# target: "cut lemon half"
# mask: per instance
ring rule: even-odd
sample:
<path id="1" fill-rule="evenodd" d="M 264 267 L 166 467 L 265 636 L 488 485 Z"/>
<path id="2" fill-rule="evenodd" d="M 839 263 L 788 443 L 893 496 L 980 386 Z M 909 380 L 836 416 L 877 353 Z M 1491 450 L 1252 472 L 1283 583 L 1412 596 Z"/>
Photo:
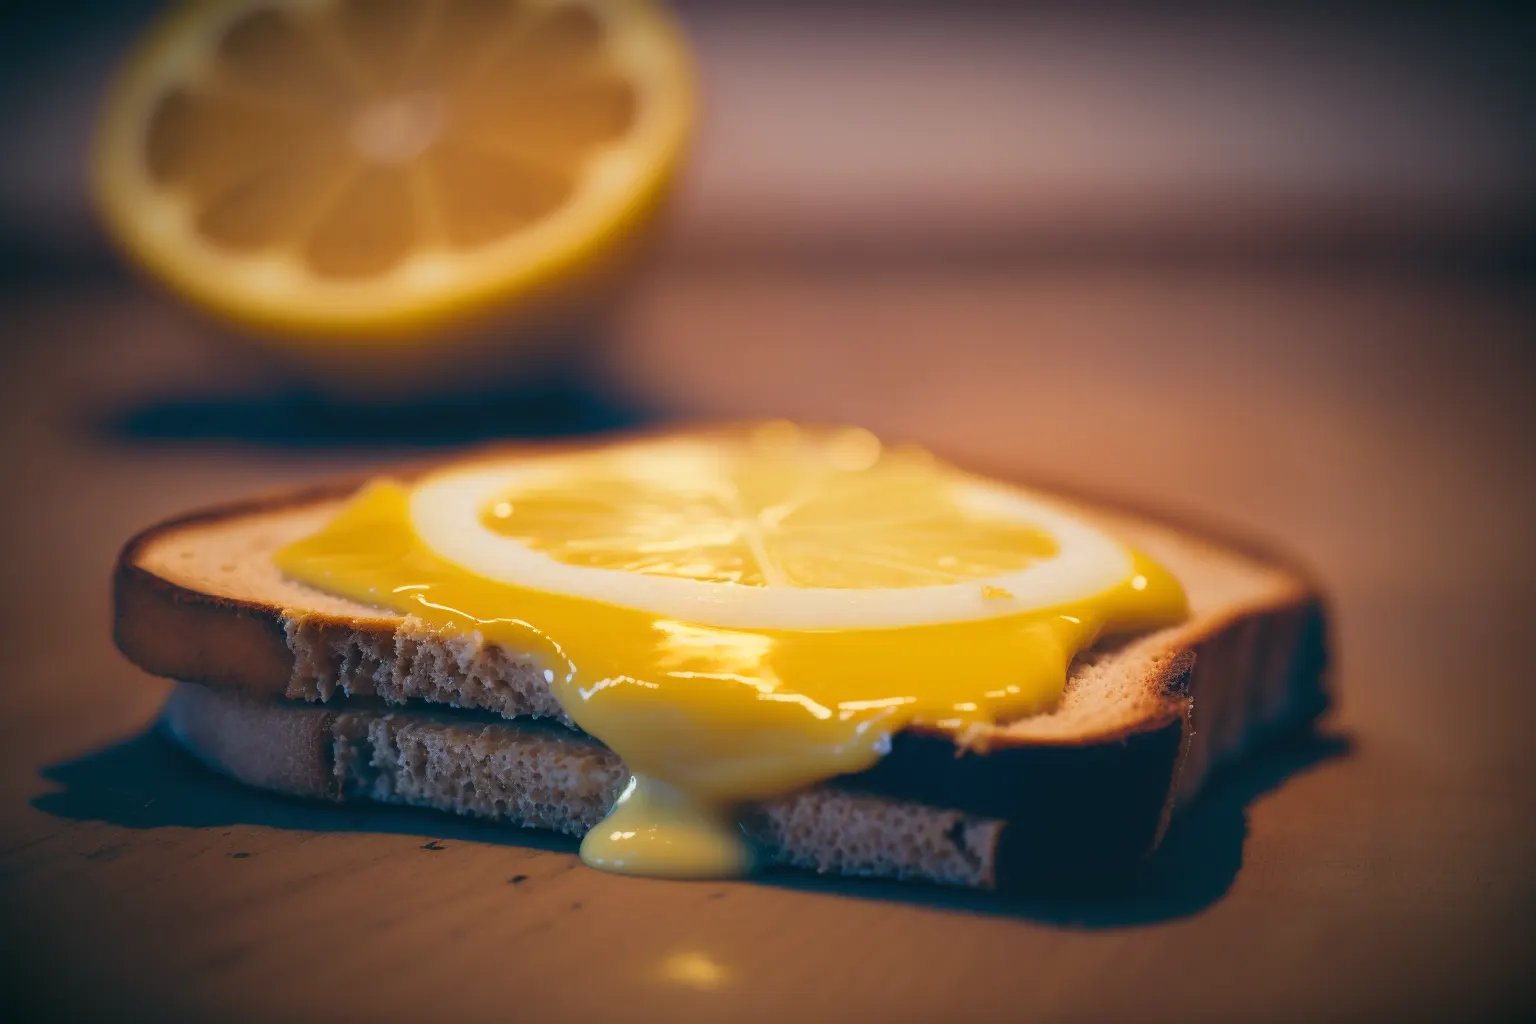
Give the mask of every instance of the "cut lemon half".
<path id="1" fill-rule="evenodd" d="M 131 257 L 186 297 L 218 314 L 260 329 L 345 340 L 414 337 L 446 323 L 530 297 L 587 270 L 652 213 L 678 161 L 693 115 L 687 48 L 670 18 L 643 0 L 234 0 L 189 4 L 168 16 L 147 38 L 113 87 L 100 122 L 94 169 L 94 188 L 109 228 Z"/>
<path id="2" fill-rule="evenodd" d="M 805 433 L 772 425 L 730 440 L 687 437 L 639 442 L 577 454 L 466 463 L 427 477 L 411 493 L 409 512 L 415 534 L 440 558 L 495 582 L 649 611 L 682 622 L 741 629 L 846 629 L 898 627 L 1003 616 L 1064 605 L 1108 591 L 1134 574 L 1132 553 L 1108 536 L 1022 490 L 972 477 L 916 451 L 887 451 L 865 430 Z"/>

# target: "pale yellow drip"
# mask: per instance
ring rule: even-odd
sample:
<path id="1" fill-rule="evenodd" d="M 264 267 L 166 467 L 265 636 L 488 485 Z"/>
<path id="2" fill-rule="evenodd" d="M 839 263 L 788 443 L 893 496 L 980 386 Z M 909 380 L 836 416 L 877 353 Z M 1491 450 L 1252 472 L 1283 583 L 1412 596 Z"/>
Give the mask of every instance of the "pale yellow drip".
<path id="1" fill-rule="evenodd" d="M 608 816 L 585 836 L 581 845 L 581 858 L 591 866 L 619 873 L 682 878 L 733 877 L 748 873 L 756 863 L 754 853 L 736 825 L 732 810 L 700 801 L 686 791 L 647 776 L 637 775 L 633 777 Z"/>
<path id="2" fill-rule="evenodd" d="M 583 859 L 606 870 L 674 877 L 714 877 L 744 873 L 753 861 L 733 816 L 737 807 L 869 768 L 889 749 L 891 736 L 915 723 L 969 736 L 977 726 L 1042 711 L 1060 698 L 1071 658 L 1105 632 L 1154 628 L 1186 615 L 1184 592 L 1168 573 L 1138 554 L 1125 580 L 1103 592 L 1053 608 L 981 619 L 897 628 L 826 630 L 728 629 L 678 621 L 646 611 L 492 581 L 447 562 L 420 543 L 409 519 L 407 489 L 386 480 L 363 489 L 325 529 L 278 552 L 277 563 L 285 573 L 328 592 L 424 619 L 442 630 L 480 633 L 486 642 L 537 660 L 558 699 L 576 723 L 622 756 L 636 780 L 613 811 L 583 842 Z"/>

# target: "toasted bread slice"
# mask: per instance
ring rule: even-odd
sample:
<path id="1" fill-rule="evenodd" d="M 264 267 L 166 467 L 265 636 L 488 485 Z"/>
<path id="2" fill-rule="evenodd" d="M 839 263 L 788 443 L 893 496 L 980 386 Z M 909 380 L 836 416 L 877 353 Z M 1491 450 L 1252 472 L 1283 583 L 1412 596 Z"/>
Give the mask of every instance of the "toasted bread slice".
<path id="1" fill-rule="evenodd" d="M 415 805 L 581 836 L 607 814 L 628 778 L 628 771 L 612 751 L 588 736 L 557 726 L 414 708 L 402 711 L 356 701 L 341 711 L 313 704 L 256 701 L 236 692 L 183 683 L 174 691 L 163 716 L 173 737 L 205 763 L 248 784 L 300 796 Z M 742 820 L 765 862 L 846 874 L 912 878 L 975 887 L 990 887 L 1019 874 L 1008 862 L 1013 850 L 1001 842 L 1007 824 L 999 819 L 870 794 L 839 786 L 821 786 L 751 808 Z"/>
<path id="2" fill-rule="evenodd" d="M 421 622 L 322 593 L 282 577 L 271 557 L 278 548 L 323 526 L 356 487 L 342 484 L 197 512 L 148 529 L 124 546 L 115 572 L 115 634 L 119 648 L 144 670 L 184 681 L 167 713 L 175 734 L 203 759 L 250 783 L 306 795 L 390 799 L 580 833 L 606 811 L 613 779 L 624 775 L 613 754 L 575 729 L 533 663 L 471 637 L 438 634 Z M 1074 660 L 1064 696 L 1052 711 L 995 726 L 974 746 L 958 749 L 946 734 L 909 729 L 875 768 L 760 809 L 757 831 L 776 860 L 828 870 L 1000 887 L 1027 880 L 1097 877 L 1127 869 L 1154 846 L 1173 806 L 1194 794 L 1212 769 L 1269 733 L 1308 721 L 1324 708 L 1325 617 L 1319 596 L 1303 574 L 1271 558 L 1123 512 L 1075 504 L 1075 511 L 1155 558 L 1182 580 L 1192 615 L 1177 627 L 1103 641 Z M 531 764 L 560 768 L 567 800 L 534 799 L 518 774 Z M 931 833 L 944 837 L 942 850 L 920 840 Z M 416 746 L 407 756 L 398 736 L 404 731 Z M 501 720 L 552 719 L 533 727 Z M 476 712 L 430 712 L 430 704 Z M 454 784 L 475 778 L 468 797 Z"/>

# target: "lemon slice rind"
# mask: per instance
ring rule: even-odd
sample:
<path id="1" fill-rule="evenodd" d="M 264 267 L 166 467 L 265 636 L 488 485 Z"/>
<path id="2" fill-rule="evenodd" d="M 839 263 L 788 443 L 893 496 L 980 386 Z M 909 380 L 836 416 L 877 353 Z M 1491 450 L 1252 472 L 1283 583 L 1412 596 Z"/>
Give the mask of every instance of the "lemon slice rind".
<path id="1" fill-rule="evenodd" d="M 437 556 L 478 576 L 519 587 L 637 609 L 691 624 L 743 629 L 881 629 L 991 618 L 1059 607 L 1100 594 L 1129 579 L 1133 573 L 1132 554 L 1113 538 L 1024 490 L 970 477 L 958 477 L 948 483 L 959 506 L 1045 529 L 1056 541 L 1057 553 L 1015 572 L 961 582 L 917 587 L 870 589 L 777 586 L 755 587 L 568 564 L 491 529 L 483 519 L 485 509 L 502 494 L 561 473 L 565 459 L 553 457 L 474 463 L 441 471 L 418 482 L 410 497 L 409 514 L 416 535 Z"/>

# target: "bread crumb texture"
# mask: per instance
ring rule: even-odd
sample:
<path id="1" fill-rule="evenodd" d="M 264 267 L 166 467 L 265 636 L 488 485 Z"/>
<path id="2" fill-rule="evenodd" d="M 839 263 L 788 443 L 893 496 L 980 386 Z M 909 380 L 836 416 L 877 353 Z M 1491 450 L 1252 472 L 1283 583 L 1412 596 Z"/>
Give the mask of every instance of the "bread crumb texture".
<path id="1" fill-rule="evenodd" d="M 289 608 L 283 611 L 285 636 L 296 661 L 286 696 L 298 700 L 329 701 L 338 696 L 375 696 L 395 705 L 417 700 L 454 707 L 485 710 L 506 718 L 552 718 L 571 728 L 576 728 L 553 694 L 538 665 L 530 658 L 518 657 L 485 642 L 478 631 L 466 634 L 441 632 L 416 617 L 390 621 L 388 628 L 356 628 L 348 624 L 338 625 L 334 617 Z"/>

